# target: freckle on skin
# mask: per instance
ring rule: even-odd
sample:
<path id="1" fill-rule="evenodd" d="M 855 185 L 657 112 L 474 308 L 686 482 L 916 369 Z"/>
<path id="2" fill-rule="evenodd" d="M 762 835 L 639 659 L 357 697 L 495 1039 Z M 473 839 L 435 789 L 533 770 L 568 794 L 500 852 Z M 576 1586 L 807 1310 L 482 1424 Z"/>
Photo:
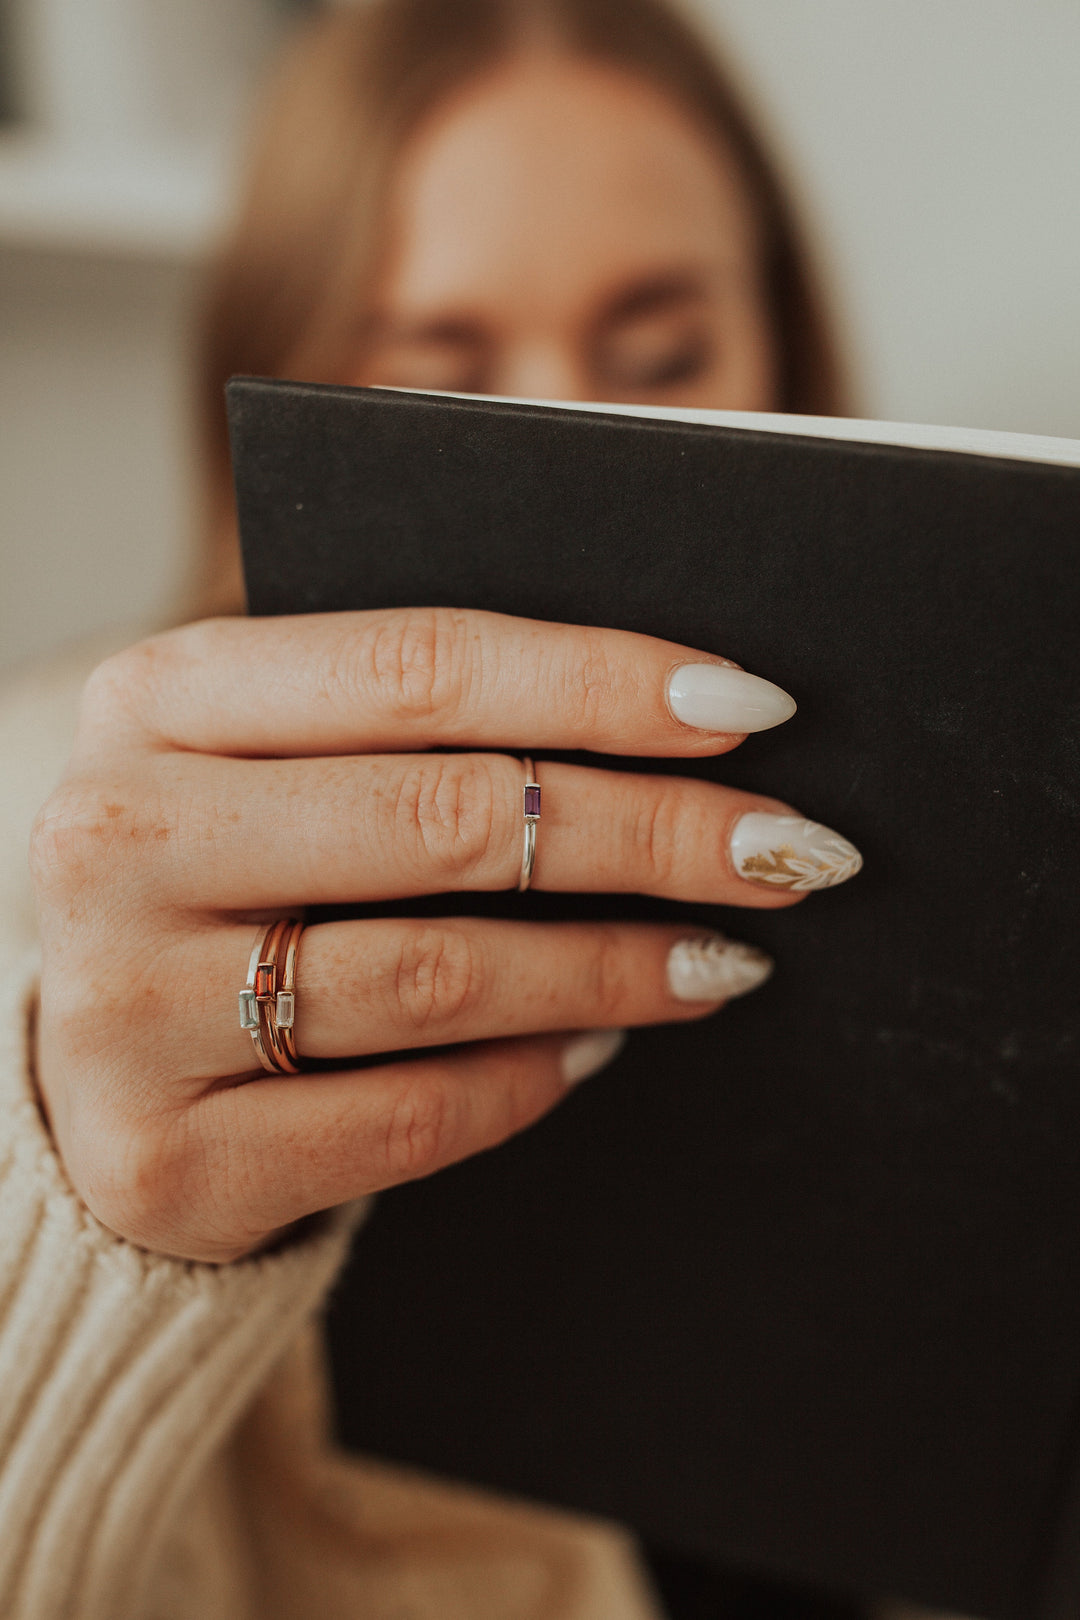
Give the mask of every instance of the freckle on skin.
<path id="1" fill-rule="evenodd" d="M 119 804 L 108 803 L 104 806 L 104 810 L 107 817 L 111 819 L 116 819 L 123 815 L 125 807 Z"/>

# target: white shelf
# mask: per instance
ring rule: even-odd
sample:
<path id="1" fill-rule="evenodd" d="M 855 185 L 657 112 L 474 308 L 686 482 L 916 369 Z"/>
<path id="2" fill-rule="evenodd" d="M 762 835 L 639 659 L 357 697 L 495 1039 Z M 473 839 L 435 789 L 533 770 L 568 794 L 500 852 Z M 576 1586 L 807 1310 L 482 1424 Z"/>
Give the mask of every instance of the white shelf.
<path id="1" fill-rule="evenodd" d="M 230 193 L 231 166 L 222 153 L 164 148 L 139 151 L 85 147 L 77 150 L 41 136 L 15 133 L 0 137 L 0 244 L 61 253 L 151 258 L 185 261 L 204 257 L 226 217 Z"/>

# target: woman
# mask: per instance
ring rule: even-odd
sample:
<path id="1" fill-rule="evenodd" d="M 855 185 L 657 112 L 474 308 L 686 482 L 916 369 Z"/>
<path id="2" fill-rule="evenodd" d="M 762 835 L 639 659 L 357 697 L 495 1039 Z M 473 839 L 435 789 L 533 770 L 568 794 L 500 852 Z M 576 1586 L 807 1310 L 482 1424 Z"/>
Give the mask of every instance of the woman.
<path id="1" fill-rule="evenodd" d="M 628 1026 L 705 1016 L 763 981 L 770 965 L 749 948 L 664 927 L 351 921 L 305 932 L 294 1033 L 302 1057 L 339 1058 L 452 1043 L 453 1056 L 304 1076 L 263 1073 L 235 1013 L 257 918 L 281 918 L 303 904 L 515 885 L 521 860 L 521 763 L 505 746 L 693 757 L 720 753 L 793 712 L 791 698 L 720 656 L 618 632 L 526 623 L 462 611 L 345 615 L 262 624 L 226 616 L 169 632 L 106 659 L 85 685 L 68 769 L 36 823 L 31 858 L 41 932 L 40 962 L 12 855 L 2 1089 L 0 1613 L 23 1620 L 100 1616 L 647 1615 L 657 1611 L 630 1544 L 619 1532 L 334 1458 L 322 1438 L 319 1377 L 307 1328 L 332 1282 L 367 1195 L 500 1142 L 612 1058 Z M 245 208 L 215 276 L 206 327 L 209 607 L 240 605 L 219 388 L 231 371 L 547 396 L 820 412 L 836 405 L 835 371 L 791 221 L 756 141 L 698 42 L 655 0 L 388 0 L 316 22 L 288 56 L 266 105 Z M 776 842 L 787 805 L 707 784 L 539 764 L 546 801 L 561 808 L 536 846 L 536 888 L 634 891 L 774 908 L 798 898 L 755 882 L 754 858 Z M 69 746 L 80 671 L 69 665 L 11 696 L 5 714 L 7 851 L 16 851 Z"/>

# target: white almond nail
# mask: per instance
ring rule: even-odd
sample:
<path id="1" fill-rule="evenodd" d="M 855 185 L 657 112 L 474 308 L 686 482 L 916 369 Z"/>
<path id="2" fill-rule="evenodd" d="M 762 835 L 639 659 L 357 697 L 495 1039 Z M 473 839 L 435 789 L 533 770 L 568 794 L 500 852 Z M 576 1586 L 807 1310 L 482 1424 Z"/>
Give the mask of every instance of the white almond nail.
<path id="1" fill-rule="evenodd" d="M 567 1086 L 575 1085 L 598 1072 L 612 1061 L 625 1045 L 626 1035 L 624 1030 L 600 1030 L 581 1034 L 569 1041 L 563 1050 L 561 1059 L 563 1079 Z"/>
<path id="2" fill-rule="evenodd" d="M 777 685 L 743 670 L 719 664 L 689 664 L 677 668 L 669 678 L 668 697 L 671 710 L 677 719 L 696 728 L 721 732 L 752 733 L 769 729 L 789 719 L 796 711 L 796 702 Z"/>
<path id="3" fill-rule="evenodd" d="M 819 824 L 800 817 L 757 812 L 745 815 L 737 822 L 731 840 L 731 855 L 737 873 L 747 881 L 765 887 L 804 892 L 835 886 L 853 877 L 862 868 L 862 857 L 854 845 L 837 833 Z"/>
<path id="4" fill-rule="evenodd" d="M 676 999 L 688 1002 L 721 1002 L 746 994 L 766 981 L 773 972 L 773 961 L 764 953 L 748 944 L 731 941 L 718 934 L 682 940 L 672 947 L 667 961 L 667 980 L 670 991 Z"/>

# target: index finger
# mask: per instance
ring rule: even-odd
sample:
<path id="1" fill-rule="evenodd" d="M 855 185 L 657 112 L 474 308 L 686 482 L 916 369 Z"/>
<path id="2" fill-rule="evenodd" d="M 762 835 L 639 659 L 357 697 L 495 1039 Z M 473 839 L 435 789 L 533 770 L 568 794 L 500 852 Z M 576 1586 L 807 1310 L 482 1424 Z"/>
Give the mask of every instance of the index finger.
<path id="1" fill-rule="evenodd" d="M 450 747 L 582 748 L 602 753 L 662 756 L 710 755 L 732 748 L 746 733 L 778 725 L 795 711 L 795 702 L 778 687 L 717 656 L 630 631 L 547 623 L 479 611 L 423 608 L 273 618 L 207 620 L 159 635 L 107 660 L 91 679 L 83 718 L 103 747 L 133 729 L 150 745 L 237 756 L 320 755 Z"/>

